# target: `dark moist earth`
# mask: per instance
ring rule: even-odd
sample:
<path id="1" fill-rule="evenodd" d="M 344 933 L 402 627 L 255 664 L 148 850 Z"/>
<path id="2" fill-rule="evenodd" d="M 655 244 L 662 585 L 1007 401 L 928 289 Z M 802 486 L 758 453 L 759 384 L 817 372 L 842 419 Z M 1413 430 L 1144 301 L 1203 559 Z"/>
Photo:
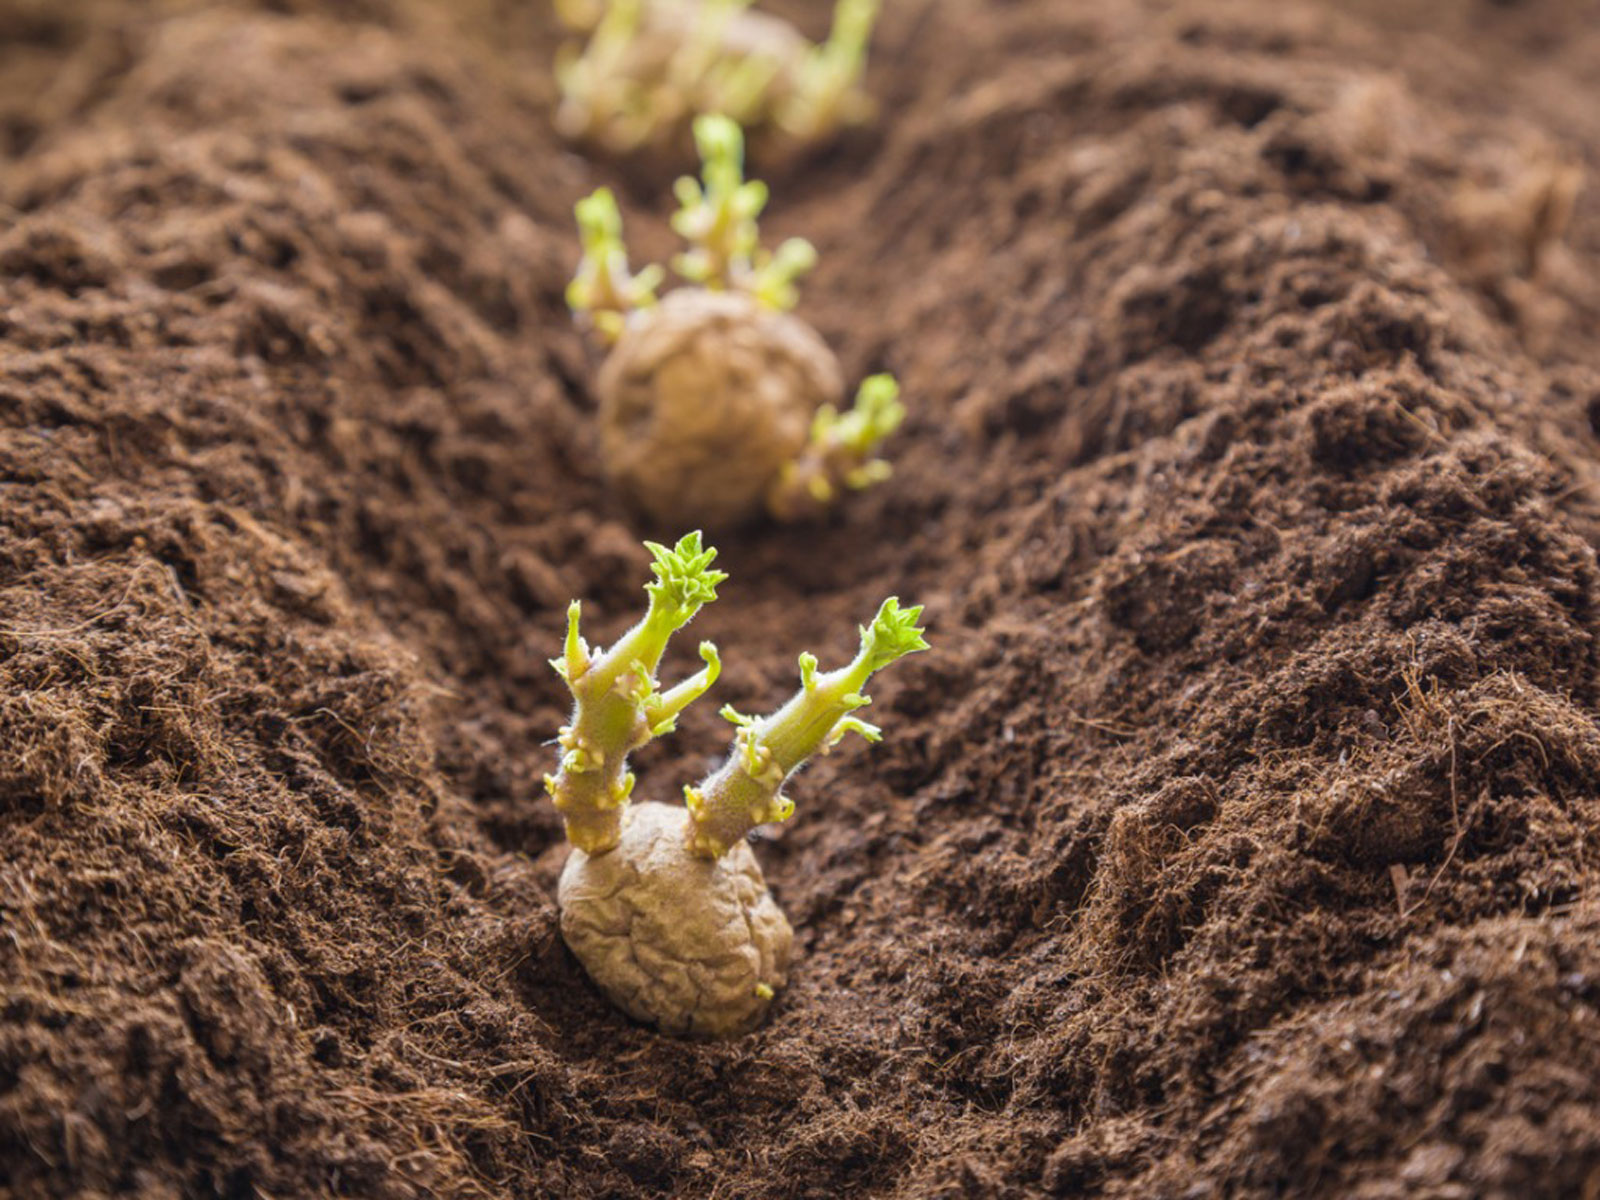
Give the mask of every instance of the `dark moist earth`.
<path id="1" fill-rule="evenodd" d="M 1591 1196 L 1600 1190 L 1600 469 L 1600 187 L 1578 185 L 1600 165 L 1600 11 L 1586 3 L 889 1 L 870 78 L 885 119 L 812 161 L 764 164 L 778 197 L 768 235 L 808 234 L 823 254 L 802 306 L 852 374 L 898 371 L 911 407 L 892 482 L 820 525 L 723 537 L 724 597 L 696 623 L 730 664 L 716 695 L 639 759 L 639 795 L 670 799 L 725 746 L 717 703 L 770 707 L 794 685 L 801 649 L 836 663 L 885 593 L 926 602 L 935 645 L 876 686 L 882 747 L 846 746 L 797 782 L 798 815 L 758 848 L 798 934 L 798 967 L 767 1028 L 731 1045 L 685 1044 L 634 1027 L 599 999 L 559 941 L 551 896 L 565 850 L 540 784 L 565 696 L 549 666 L 571 596 L 606 641 L 639 612 L 647 530 L 609 497 L 597 469 L 592 357 L 564 311 L 575 198 L 602 181 L 626 184 L 635 248 L 662 255 L 671 164 L 604 164 L 563 149 L 549 133 L 554 22 L 532 1 L 281 0 L 232 6 L 6 0 L 0 18 L 0 1184 L 5 1196 L 458 1197 Z M 818 34 L 820 6 L 784 10 Z M 668 672 L 697 666 L 688 637 Z"/>

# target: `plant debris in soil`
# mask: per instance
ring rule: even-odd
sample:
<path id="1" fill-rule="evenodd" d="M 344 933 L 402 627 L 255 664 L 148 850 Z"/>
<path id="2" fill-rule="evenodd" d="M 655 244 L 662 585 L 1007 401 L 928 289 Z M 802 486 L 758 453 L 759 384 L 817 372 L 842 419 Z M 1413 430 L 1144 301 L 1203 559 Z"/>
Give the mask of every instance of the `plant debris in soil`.
<path id="1" fill-rule="evenodd" d="M 724 650 L 719 699 L 760 711 L 791 691 L 800 650 L 842 661 L 858 616 L 890 592 L 928 605 L 933 645 L 878 688 L 884 745 L 842 748 L 794 784 L 798 814 L 758 848 L 798 938 L 793 980 L 757 1034 L 719 1045 L 660 1038 L 605 1006 L 560 941 L 551 896 L 566 851 L 541 786 L 565 694 L 548 665 L 573 596 L 604 641 L 636 613 L 646 537 L 599 473 L 592 358 L 561 301 L 577 252 L 570 205 L 600 183 L 622 188 L 632 232 L 667 243 L 661 174 L 575 155 L 550 132 L 555 21 L 537 4 L 347 0 L 3 2 L 0 35 L 0 1191 L 12 1196 L 736 1197 L 1579 1196 L 1600 1192 L 1600 570 L 1600 201 L 1593 6 L 1560 0 L 1494 4 L 906 0 L 886 6 L 867 80 L 885 113 L 878 126 L 774 171 L 773 236 L 810 236 L 823 258 L 801 305 L 855 376 L 893 369 L 910 407 L 891 481 L 821 523 L 720 539 L 731 581 L 695 627 Z M 637 757 L 639 798 L 664 798 L 723 749 L 713 704 Z M 775 6 L 818 37 L 826 4 Z"/>

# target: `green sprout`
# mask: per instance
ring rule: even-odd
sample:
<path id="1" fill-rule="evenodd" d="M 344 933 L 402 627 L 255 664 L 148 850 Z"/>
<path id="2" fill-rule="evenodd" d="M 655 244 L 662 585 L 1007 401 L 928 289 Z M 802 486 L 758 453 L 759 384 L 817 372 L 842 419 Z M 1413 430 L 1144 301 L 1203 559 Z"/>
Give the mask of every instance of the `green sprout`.
<path id="1" fill-rule="evenodd" d="M 694 130 L 703 160 L 702 178 L 681 177 L 674 187 L 680 206 L 671 223 L 690 248 L 674 259 L 674 267 L 684 279 L 715 291 L 737 289 L 746 292 L 767 308 L 787 312 L 799 300 L 795 280 L 816 265 L 815 247 L 800 237 L 786 240 L 774 254 L 761 248 L 757 220 L 770 196 L 764 182 L 743 178 L 744 139 L 739 125 L 724 116 L 708 116 L 697 119 Z M 618 340 L 630 314 L 657 304 L 656 291 L 666 276 L 660 265 L 650 264 L 635 274 L 630 269 L 620 210 L 612 190 L 603 186 L 574 206 L 582 250 L 579 266 L 565 293 L 569 307 L 589 320 L 608 343 Z"/>
<path id="2" fill-rule="evenodd" d="M 700 534 L 687 534 L 672 548 L 648 542 L 655 581 L 645 586 L 650 599 L 645 617 L 607 650 L 591 649 L 580 634 L 580 602 L 570 604 L 563 656 L 550 662 L 572 693 L 575 705 L 570 722 L 560 730 L 558 741 L 563 751 L 557 774 L 545 777 L 545 787 L 564 820 L 568 841 L 590 853 L 600 853 L 617 845 L 635 777 L 626 767 L 627 754 L 674 729 L 678 715 L 713 684 L 721 671 L 716 646 L 704 641 L 699 648 L 704 667 L 692 677 L 665 691 L 659 690 L 656 673 L 671 636 L 690 622 L 702 607 L 716 599 L 716 587 L 727 575 L 710 567 L 717 551 L 702 547 Z"/>
<path id="3" fill-rule="evenodd" d="M 918 623 L 923 607 L 900 608 L 897 597 L 885 600 L 871 624 L 860 629 L 860 650 L 849 664 L 832 672 L 819 675 L 817 658 L 807 652 L 799 657 L 801 688 L 792 699 L 772 715 L 757 720 L 725 706 L 723 715 L 739 727 L 727 762 L 699 785 L 685 788 L 691 852 L 702 857 L 719 858 L 759 824 L 788 820 L 794 811 L 793 803 L 781 793 L 786 780 L 808 759 L 835 746 L 845 735 L 854 731 L 870 742 L 881 741 L 881 730 L 852 714 L 871 702 L 862 690 L 872 674 L 909 653 L 929 649 Z"/>
<path id="4" fill-rule="evenodd" d="M 602 187 L 574 207 L 583 250 L 578 269 L 565 294 L 569 307 L 576 313 L 585 314 L 604 338 L 613 343 L 619 337 L 630 313 L 656 304 L 655 291 L 665 276 L 661 268 L 653 263 L 634 275 L 630 270 L 622 232 L 622 217 L 612 191 Z"/>
<path id="5" fill-rule="evenodd" d="M 852 408 L 841 415 L 832 404 L 821 407 L 812 422 L 809 442 L 799 458 L 786 465 L 768 497 L 768 509 L 781 520 L 793 520 L 831 505 L 843 489 L 860 490 L 887 479 L 893 471 L 888 461 L 875 456 L 883 441 L 901 425 L 906 409 L 899 399 L 900 387 L 892 374 L 877 374 L 862 381 Z"/>
<path id="6" fill-rule="evenodd" d="M 838 0 L 830 35 L 824 43 L 811 48 L 799 67 L 794 87 L 776 106 L 776 122 L 790 136 L 803 143 L 816 143 L 836 132 L 841 126 L 862 123 L 873 116 L 874 104 L 858 85 L 865 68 L 868 44 L 880 9 L 880 0 Z"/>
<path id="7" fill-rule="evenodd" d="M 556 77 L 562 95 L 556 125 L 565 136 L 594 141 L 613 152 L 629 153 L 646 144 L 672 143 L 692 116 L 722 113 L 751 128 L 774 128 L 793 143 L 810 144 L 834 135 L 842 126 L 870 119 L 875 107 L 859 86 L 880 0 L 838 0 L 829 38 L 813 45 L 784 20 L 751 9 L 751 0 L 555 0 L 557 15 L 573 32 L 589 35 L 586 45 L 562 47 Z"/>
<path id="8" fill-rule="evenodd" d="M 732 285 L 741 266 L 746 273 L 759 241 L 757 221 L 770 196 L 764 182 L 744 179 L 744 138 L 738 125 L 723 115 L 706 115 L 694 121 L 695 142 L 702 162 L 701 180 L 686 175 L 676 181 L 674 192 L 680 206 L 670 223 L 691 248 L 674 260 L 674 269 L 685 279 L 719 291 Z"/>
<path id="9" fill-rule="evenodd" d="M 809 242 L 796 237 L 785 242 L 774 255 L 760 247 L 758 220 L 770 197 L 766 183 L 744 179 L 744 135 L 738 124 L 722 114 L 697 117 L 694 123 L 695 140 L 702 162 L 701 178 L 679 177 L 674 189 L 680 208 L 672 217 L 672 227 L 690 246 L 674 260 L 674 269 L 687 280 L 712 290 L 744 289 L 772 310 L 786 311 L 794 307 L 799 295 L 793 281 L 816 265 L 816 252 Z"/>

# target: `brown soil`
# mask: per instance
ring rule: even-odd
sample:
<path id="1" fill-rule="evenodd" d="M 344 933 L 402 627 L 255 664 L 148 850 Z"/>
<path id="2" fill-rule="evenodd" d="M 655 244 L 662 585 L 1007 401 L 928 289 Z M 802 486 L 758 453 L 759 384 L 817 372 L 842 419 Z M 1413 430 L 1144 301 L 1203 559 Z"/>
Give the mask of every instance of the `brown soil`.
<path id="1" fill-rule="evenodd" d="M 784 696 L 801 648 L 835 660 L 885 593 L 927 602 L 935 645 L 875 688 L 885 744 L 833 755 L 799 781 L 797 817 L 757 848 L 799 935 L 795 978 L 765 1030 L 729 1045 L 687 1044 L 643 1031 L 601 1003 L 559 941 L 551 898 L 565 848 L 539 785 L 565 694 L 546 664 L 574 595 L 603 641 L 637 613 L 646 555 L 597 471 L 593 359 L 563 311 L 574 198 L 622 169 L 568 153 L 550 135 L 552 22 L 523 2 L 5 0 L 0 9 L 0 1193 L 10 1196 L 450 1197 L 1593 1196 L 1600 1193 L 1600 449 L 1590 421 L 1600 417 L 1600 11 L 1581 3 L 891 1 L 871 79 L 886 120 L 811 161 L 775 167 L 771 235 L 809 234 L 824 257 L 802 305 L 851 373 L 897 370 L 912 408 L 892 482 L 822 525 L 722 539 L 730 583 L 697 625 L 730 664 L 717 695 L 749 710 Z M 669 797 L 722 750 L 726 729 L 706 703 L 639 759 L 639 796 Z M 663 251 L 666 174 L 627 167 L 637 247 Z M 818 32 L 821 5 L 778 6 Z"/>

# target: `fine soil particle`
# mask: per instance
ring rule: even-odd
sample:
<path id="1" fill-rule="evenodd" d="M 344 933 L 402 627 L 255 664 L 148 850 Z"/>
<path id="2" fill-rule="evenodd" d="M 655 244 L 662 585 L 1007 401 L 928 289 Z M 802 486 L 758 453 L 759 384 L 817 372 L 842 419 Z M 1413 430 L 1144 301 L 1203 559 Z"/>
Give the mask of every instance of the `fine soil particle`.
<path id="1" fill-rule="evenodd" d="M 552 900 L 565 849 L 540 785 L 566 698 L 549 666 L 573 596 L 603 642 L 638 615 L 649 533 L 606 487 L 597 454 L 595 362 L 561 301 L 576 255 L 570 204 L 600 182 L 623 185 L 638 258 L 666 252 L 670 172 L 582 158 L 550 134 L 556 28 L 542 5 L 479 0 L 261 0 L 257 3 L 3 0 L 0 29 L 0 1191 L 10 1196 L 465 1197 L 1591 1196 L 1600 1192 L 1600 468 L 1600 187 L 1599 26 L 1592 3 L 931 0 L 887 4 L 870 78 L 884 117 L 826 152 L 764 165 L 777 197 L 767 236 L 809 235 L 823 255 L 801 305 L 855 378 L 895 370 L 910 408 L 891 481 L 819 525 L 755 528 L 719 541 L 730 579 L 666 668 L 688 673 L 699 636 L 717 640 L 728 667 L 711 702 L 638 757 L 638 797 L 671 798 L 725 747 L 718 703 L 760 711 L 792 689 L 801 649 L 835 664 L 885 594 L 927 603 L 933 646 L 875 685 L 881 747 L 845 746 L 796 781 L 797 814 L 756 848 L 797 933 L 793 980 L 757 1034 L 718 1045 L 656 1037 L 604 1005 L 560 942 Z M 817 35 L 824 4 L 774 5 Z"/>

